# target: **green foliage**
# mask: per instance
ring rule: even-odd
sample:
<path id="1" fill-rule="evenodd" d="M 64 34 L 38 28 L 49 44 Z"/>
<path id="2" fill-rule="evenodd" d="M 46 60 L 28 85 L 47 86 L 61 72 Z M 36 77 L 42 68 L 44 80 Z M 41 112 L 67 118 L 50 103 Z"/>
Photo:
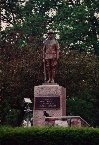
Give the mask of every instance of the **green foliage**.
<path id="1" fill-rule="evenodd" d="M 90 1 L 88 4 L 85 0 L 84 2 L 79 1 L 75 1 L 74 3 L 73 1 L 65 2 L 64 0 L 62 4 L 60 4 L 59 8 L 55 17 L 55 21 L 54 26 L 57 30 L 60 37 L 60 43 L 62 46 L 62 50 L 63 48 L 66 50 L 70 49 L 82 51 L 95 51 L 96 54 L 99 54 L 99 49 L 98 51 L 99 43 L 99 39 L 97 34 L 99 34 L 99 26 L 98 28 L 99 22 L 99 18 L 95 16 L 96 11 L 98 15 L 99 11 L 98 13 L 96 10 L 99 4 L 99 2 L 95 1 L 95 2 Z"/>
<path id="2" fill-rule="evenodd" d="M 93 1 L 86 2 L 88 1 L 66 1 L 62 1 L 50 0 L 49 2 L 45 0 L 41 1 L 42 0 L 30 0 L 26 2 L 25 1 L 19 2 L 16 0 L 15 2 L 13 1 L 8 0 L 7 2 L 2 1 L 2 10 L 5 10 L 5 13 L 2 13 L 2 21 L 6 21 L 12 24 L 15 29 L 15 25 L 19 25 L 21 30 L 23 34 L 23 36 L 21 36 L 20 45 L 24 46 L 25 43 L 26 45 L 26 40 L 27 36 L 32 35 L 32 37 L 36 36 L 35 40 L 39 39 L 43 40 L 43 35 L 47 30 L 47 29 L 51 27 L 58 32 L 60 44 L 61 44 L 61 49 L 67 51 L 67 49 L 70 49 L 82 51 L 88 51 L 95 52 L 98 56 L 99 52 L 99 48 L 98 50 L 99 44 L 99 39 L 98 37 L 99 33 L 99 29 L 98 24 L 99 26 L 99 21 L 98 12 L 99 14 L 98 7 L 99 3 L 97 0 Z M 39 41 L 34 41 L 37 42 Z"/>
<path id="3" fill-rule="evenodd" d="M 15 145 L 33 145 L 43 145 L 41 144 L 48 145 L 77 145 L 75 144 L 84 145 L 97 145 L 98 143 L 99 129 L 91 128 L 64 128 L 56 127 L 58 128 L 52 127 L 53 128 L 44 127 L 46 128 L 41 127 L 37 128 L 14 128 L 0 127 L 0 135 L 1 145 L 5 144 L 6 145 L 11 144 L 11 143 Z"/>
<path id="4" fill-rule="evenodd" d="M 19 122 L 18 118 L 20 114 L 20 110 L 13 107 L 12 108 L 12 104 L 14 107 L 15 103 L 14 101 L 16 100 L 13 98 L 11 100 L 11 97 L 7 96 L 7 99 L 2 98 L 0 108 L 0 110 L 2 110 L 1 116 L 0 117 L 3 122 L 1 123 L 4 124 L 12 126 L 17 126 L 18 124 L 18 120 Z"/>
<path id="5" fill-rule="evenodd" d="M 98 104 L 99 96 L 99 91 L 98 93 L 99 85 L 98 81 L 99 79 L 99 62 L 98 57 L 97 57 L 92 54 L 88 54 L 84 53 L 80 54 L 77 52 L 70 52 L 66 54 L 63 53 L 60 60 L 59 61 L 56 77 L 56 79 L 58 83 L 66 88 L 67 100 L 67 115 L 75 115 L 79 114 L 83 118 L 89 122 L 89 124 L 93 125 L 97 124 L 98 126 L 98 113 L 99 115 L 98 106 L 95 104 Z M 97 116 L 96 114 L 97 111 Z"/>
<path id="6" fill-rule="evenodd" d="M 19 19 L 21 19 L 22 15 L 21 14 L 22 10 L 22 6 L 21 8 L 22 4 L 26 1 L 24 0 L 23 0 L 19 2 L 18 0 L 13 0 L 15 1 L 11 0 L 6 0 L 8 1 L 2 0 L 1 5 L 1 13 L 2 11 L 1 16 L 1 20 L 6 23 L 7 23 L 7 27 L 8 26 L 11 24 L 12 25 L 16 24 Z"/>
<path id="7" fill-rule="evenodd" d="M 96 113 L 96 108 L 94 108 L 94 103 L 91 99 L 91 97 L 87 99 L 88 98 L 84 99 L 78 97 L 74 97 L 70 98 L 68 96 L 67 101 L 67 114 L 70 115 L 74 116 L 77 115 L 85 117 L 83 119 L 87 120 L 88 123 L 92 126 L 95 124 L 96 120 L 96 114 L 95 111 Z"/>

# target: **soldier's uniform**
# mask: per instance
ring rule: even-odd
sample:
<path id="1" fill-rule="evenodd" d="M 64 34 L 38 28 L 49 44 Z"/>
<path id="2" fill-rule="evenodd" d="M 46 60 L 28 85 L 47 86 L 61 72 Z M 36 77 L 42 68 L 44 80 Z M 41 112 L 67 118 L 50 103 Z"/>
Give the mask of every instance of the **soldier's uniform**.
<path id="1" fill-rule="evenodd" d="M 59 45 L 58 41 L 54 38 L 52 39 L 48 39 L 44 41 L 43 53 L 43 57 L 45 60 L 45 64 L 46 70 L 48 74 L 48 82 L 54 82 L 55 73 L 55 69 L 57 64 L 57 61 L 59 57 Z"/>

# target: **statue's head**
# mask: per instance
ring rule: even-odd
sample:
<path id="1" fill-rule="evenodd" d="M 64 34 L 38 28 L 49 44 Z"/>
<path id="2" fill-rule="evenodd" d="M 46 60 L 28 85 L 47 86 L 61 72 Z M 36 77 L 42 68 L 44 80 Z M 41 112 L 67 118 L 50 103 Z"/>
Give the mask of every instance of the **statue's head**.
<path id="1" fill-rule="evenodd" d="M 54 34 L 55 32 L 51 29 L 49 30 L 48 30 L 47 34 Z"/>
<path id="2" fill-rule="evenodd" d="M 48 38 L 51 39 L 54 37 L 55 32 L 51 29 L 46 33 L 48 34 Z"/>

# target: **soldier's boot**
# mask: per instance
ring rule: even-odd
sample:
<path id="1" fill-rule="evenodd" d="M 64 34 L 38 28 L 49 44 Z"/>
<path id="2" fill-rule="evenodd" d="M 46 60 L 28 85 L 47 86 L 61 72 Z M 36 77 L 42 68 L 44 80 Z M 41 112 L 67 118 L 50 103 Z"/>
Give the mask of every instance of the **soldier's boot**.
<path id="1" fill-rule="evenodd" d="M 51 73 L 49 69 L 48 74 L 48 81 L 46 82 L 51 83 Z"/>
<path id="2" fill-rule="evenodd" d="M 55 69 L 53 67 L 51 77 L 51 83 L 54 83 L 55 73 Z"/>

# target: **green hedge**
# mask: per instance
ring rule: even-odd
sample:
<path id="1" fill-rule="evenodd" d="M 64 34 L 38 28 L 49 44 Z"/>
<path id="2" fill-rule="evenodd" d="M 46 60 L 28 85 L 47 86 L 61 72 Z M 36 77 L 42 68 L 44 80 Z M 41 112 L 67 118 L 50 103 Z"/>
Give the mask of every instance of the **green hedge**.
<path id="1" fill-rule="evenodd" d="M 0 127 L 0 145 L 98 145 L 99 143 L 99 129 L 97 128 L 69 128 L 51 127 L 43 127 L 35 128 L 37 127 L 25 128 L 21 128 L 23 127 L 18 128 L 2 127 Z"/>

